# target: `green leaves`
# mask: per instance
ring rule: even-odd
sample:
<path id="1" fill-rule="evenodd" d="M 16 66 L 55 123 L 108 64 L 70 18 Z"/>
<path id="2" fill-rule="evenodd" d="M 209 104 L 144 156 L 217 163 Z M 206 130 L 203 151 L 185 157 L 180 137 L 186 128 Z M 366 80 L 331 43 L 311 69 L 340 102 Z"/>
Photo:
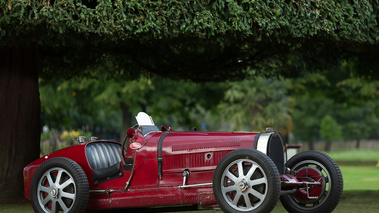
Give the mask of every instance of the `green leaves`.
<path id="1" fill-rule="evenodd" d="M 342 59 L 349 59 L 366 50 L 367 46 L 373 46 L 374 52 L 379 39 L 378 14 L 379 5 L 378 1 L 343 1 L 291 0 L 287 1 L 279 0 L 264 1 L 260 0 L 222 0 L 208 1 L 186 0 L 181 1 L 173 0 L 154 1 L 88 0 L 43 1 L 13 0 L 0 2 L 0 46 L 11 46 L 32 42 L 40 45 L 44 55 L 64 55 L 71 63 L 56 62 L 60 67 L 66 67 L 70 71 L 74 66 L 79 75 L 88 76 L 89 70 L 100 70 L 103 64 L 92 63 L 101 61 L 104 54 L 108 55 L 119 68 L 131 75 L 135 72 L 152 73 L 160 74 L 169 72 L 173 76 L 200 81 L 227 79 L 231 80 L 240 79 L 254 75 L 271 75 L 296 76 L 304 70 L 317 70 L 338 65 Z M 44 71 L 49 70 L 66 75 L 64 71 L 55 71 L 48 59 L 48 64 L 42 64 Z M 177 63 L 185 55 L 189 62 Z M 206 64 L 199 72 L 199 64 Z M 367 75 L 375 75 L 370 70 Z M 86 60 L 92 60 L 89 65 Z"/>
<path id="2" fill-rule="evenodd" d="M 342 139 L 342 129 L 340 125 L 329 115 L 326 115 L 321 121 L 320 130 L 321 136 L 327 140 L 327 141 L 340 140 Z"/>
<path id="3" fill-rule="evenodd" d="M 1 25 L 43 25 L 47 27 L 46 33 L 65 32 L 89 33 L 104 37 L 120 36 L 124 38 L 136 38 L 148 40 L 154 38 L 170 38 L 182 35 L 193 36 L 206 39 L 230 33 L 238 36 L 257 38 L 261 36 L 268 36 L 275 40 L 280 40 L 284 37 L 310 38 L 312 36 L 327 36 L 339 40 L 349 40 L 357 42 L 366 42 L 371 43 L 376 42 L 378 31 L 376 13 L 379 4 L 375 1 L 357 1 L 336 3 L 332 1 L 297 1 L 293 0 L 285 2 L 280 0 L 268 1 L 236 1 L 232 0 L 200 1 L 176 1 L 172 0 L 160 1 L 121 1 L 99 0 L 93 8 L 87 7 L 84 2 L 71 0 L 65 1 L 22 1 L 4 1 L 0 3 L 3 14 L 0 18 Z"/>
<path id="4" fill-rule="evenodd" d="M 267 79 L 259 77 L 253 80 L 247 80 L 240 82 L 230 83 L 228 88 L 225 92 L 223 101 L 219 105 L 220 114 L 224 120 L 234 124 L 234 130 L 259 131 L 264 131 L 266 127 L 273 127 L 275 130 L 279 130 L 286 135 L 292 131 L 292 119 L 290 115 L 291 99 L 286 93 L 289 81 L 283 79 L 279 80 L 275 79 Z"/>

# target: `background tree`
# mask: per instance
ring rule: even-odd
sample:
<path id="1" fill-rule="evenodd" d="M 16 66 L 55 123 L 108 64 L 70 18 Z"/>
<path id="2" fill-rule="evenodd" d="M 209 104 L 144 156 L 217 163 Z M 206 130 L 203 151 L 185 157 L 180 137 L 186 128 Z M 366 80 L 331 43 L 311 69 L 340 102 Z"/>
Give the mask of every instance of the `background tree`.
<path id="1" fill-rule="evenodd" d="M 320 131 L 321 135 L 326 141 L 325 147 L 325 151 L 331 151 L 331 141 L 335 140 L 339 140 L 342 139 L 342 129 L 340 125 L 329 115 L 327 115 L 321 120 Z"/>
<path id="2" fill-rule="evenodd" d="M 347 139 L 356 139 L 356 148 L 360 148 L 360 140 L 372 136 L 377 135 L 377 128 L 379 120 L 378 116 L 379 108 L 379 103 L 378 99 L 379 93 L 379 81 L 367 80 L 355 77 L 351 77 L 337 83 L 337 88 L 340 92 L 340 99 L 345 100 L 342 108 L 340 112 L 339 119 L 343 125 L 343 131 Z M 353 63 L 343 65 L 343 69 L 347 69 L 348 66 L 353 66 Z"/>
<path id="3" fill-rule="evenodd" d="M 107 80 L 83 79 L 79 81 L 75 79 L 63 81 L 40 81 L 42 112 L 43 123 L 51 128 L 58 128 L 63 127 L 68 128 L 81 129 L 87 126 L 95 136 L 102 138 L 107 136 L 97 130 L 98 128 L 105 129 L 112 133 L 117 132 L 117 137 L 111 136 L 117 140 L 125 136 L 127 129 L 135 123 L 134 116 L 140 111 L 145 111 L 152 115 L 157 125 L 170 125 L 181 128 L 188 129 L 195 126 L 200 127 L 199 120 L 210 127 L 209 121 L 204 119 L 204 114 L 217 114 L 215 109 L 223 94 L 223 84 L 209 83 L 197 83 L 186 81 L 176 81 L 165 79 L 156 76 L 151 78 L 141 78 L 137 80 L 127 82 L 113 79 Z"/>
<path id="4" fill-rule="evenodd" d="M 292 118 L 290 114 L 292 100 L 287 94 L 287 88 L 290 81 L 282 79 L 269 79 L 258 77 L 253 80 L 245 80 L 240 82 L 230 83 L 228 90 L 226 90 L 223 101 L 219 106 L 220 111 L 223 118 L 234 125 L 234 130 L 261 131 L 265 131 L 265 127 L 271 127 L 275 130 L 280 131 L 286 136 L 292 131 Z"/>
<path id="5" fill-rule="evenodd" d="M 288 92 L 294 100 L 294 107 L 291 113 L 294 123 L 294 132 L 295 140 L 309 143 L 309 149 L 314 150 L 314 141 L 319 138 L 319 131 L 322 118 L 327 114 L 333 114 L 335 110 L 334 104 L 334 100 L 328 97 L 328 92 L 332 90 L 331 85 L 326 76 L 319 73 L 315 74 L 311 74 L 303 78 L 293 80 Z"/>
<path id="6" fill-rule="evenodd" d="M 38 157 L 39 119 L 38 74 L 46 79 L 51 78 L 69 78 L 75 76 L 90 77 L 102 79 L 117 78 L 130 80 L 139 78 L 141 74 L 153 73 L 178 79 L 190 79 L 198 81 L 223 81 L 227 79 L 237 80 L 247 76 L 262 75 L 269 76 L 273 75 L 298 76 L 305 70 L 310 71 L 339 64 L 340 58 L 356 58 L 372 62 L 364 57 L 378 51 L 377 40 L 379 28 L 377 19 L 378 3 L 365 1 L 344 2 L 326 1 L 305 2 L 293 0 L 284 2 L 280 0 L 270 1 L 242 1 L 136 1 L 84 0 L 48 1 L 13 0 L 0 2 L 0 32 L 1 80 L 2 98 L 0 107 L 1 119 L 9 122 L 0 135 L 4 139 L 1 143 L 7 148 L 1 153 L 0 162 L 3 166 L 0 172 L 0 198 L 23 194 L 21 188 L 13 188 L 11 193 L 5 192 L 9 185 L 21 186 L 21 178 L 12 178 L 22 176 L 22 169 L 26 163 Z M 361 73 L 377 77 L 375 72 L 371 72 L 376 63 L 364 63 L 366 72 Z M 18 149 L 25 140 L 19 140 L 20 135 L 28 135 L 28 149 Z M 16 163 L 9 160 L 18 158 Z"/>
<path id="7" fill-rule="evenodd" d="M 186 80 L 174 81 L 168 79 L 154 78 L 153 81 L 155 88 L 154 92 L 150 93 L 147 98 L 149 101 L 148 110 L 160 124 L 176 126 L 188 130 L 195 126 L 200 130 L 202 124 L 207 128 L 215 130 L 216 126 L 219 126 L 214 122 L 210 122 L 206 117 L 211 117 L 218 114 L 217 106 L 223 96 L 226 86 L 224 83 L 216 83 L 212 82 L 204 83 L 197 83 Z"/>
<path id="8" fill-rule="evenodd" d="M 369 106 L 353 107 L 349 107 L 349 109 L 344 110 L 339 114 L 340 118 L 345 123 L 341 124 L 343 133 L 345 139 L 356 140 L 356 144 L 355 146 L 358 150 L 360 147 L 360 143 L 362 139 L 366 139 L 370 137 L 370 136 L 374 136 L 377 131 L 377 127 L 379 123 L 377 112 L 373 108 L 373 106 L 367 105 Z"/>
<path id="9" fill-rule="evenodd" d="M 38 89 L 36 58 L 34 54 L 34 45 L 29 47 L 9 48 L 4 48 L 0 49 L 0 133 L 1 140 L 0 159 L 0 199 L 8 199 L 14 197 L 21 197 L 23 190 L 23 184 L 22 167 L 39 157 L 40 117 L 40 105 Z"/>

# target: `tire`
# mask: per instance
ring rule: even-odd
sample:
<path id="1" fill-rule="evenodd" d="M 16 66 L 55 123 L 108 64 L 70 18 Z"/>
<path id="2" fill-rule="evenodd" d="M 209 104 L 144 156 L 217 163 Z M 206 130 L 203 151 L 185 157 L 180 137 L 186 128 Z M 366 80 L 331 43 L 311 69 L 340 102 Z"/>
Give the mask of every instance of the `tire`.
<path id="1" fill-rule="evenodd" d="M 311 187 L 315 187 L 314 191 L 318 192 L 315 195 L 316 199 L 307 199 L 304 195 L 306 191 L 300 192 L 300 190 L 296 193 L 292 195 L 282 195 L 280 198 L 281 203 L 288 212 L 293 213 L 320 213 L 318 212 L 328 213 L 332 212 L 338 204 L 342 195 L 343 189 L 343 179 L 342 174 L 338 166 L 332 158 L 325 154 L 317 151 L 308 151 L 297 154 L 286 163 L 286 167 L 298 171 L 297 178 L 299 179 L 303 178 L 305 180 L 309 178 L 308 172 L 298 172 L 301 171 L 308 171 L 315 174 L 320 174 L 319 181 L 322 183 L 321 186 L 310 186 L 309 192 L 311 195 L 313 188 Z"/>
<path id="2" fill-rule="evenodd" d="M 272 160 L 266 155 L 259 151 L 252 149 L 239 149 L 231 152 L 224 157 L 219 163 L 215 171 L 213 179 L 213 188 L 215 198 L 220 208 L 225 212 L 234 212 L 238 213 L 243 212 L 257 213 L 258 212 L 270 212 L 275 206 L 279 198 L 280 192 L 280 179 L 278 170 Z"/>
<path id="3" fill-rule="evenodd" d="M 32 205 L 35 212 L 56 212 L 60 211 L 67 212 L 84 212 L 88 204 L 89 194 L 89 186 L 87 178 L 82 168 L 75 162 L 66 158 L 53 158 L 40 165 L 39 167 L 33 176 L 30 189 Z"/>

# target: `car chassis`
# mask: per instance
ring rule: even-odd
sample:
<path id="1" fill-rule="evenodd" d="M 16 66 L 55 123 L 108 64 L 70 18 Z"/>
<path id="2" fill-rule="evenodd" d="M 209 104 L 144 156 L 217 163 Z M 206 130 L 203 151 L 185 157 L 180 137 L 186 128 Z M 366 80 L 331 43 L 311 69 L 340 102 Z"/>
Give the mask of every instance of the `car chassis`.
<path id="1" fill-rule="evenodd" d="M 25 197 L 31 200 L 35 212 L 81 212 L 87 209 L 105 209 L 168 206 L 195 206 L 199 208 L 220 208 L 225 212 L 271 212 L 279 199 L 288 212 L 332 212 L 338 204 L 343 190 L 343 178 L 338 165 L 326 154 L 315 151 L 309 151 L 298 153 L 287 161 L 287 147 L 281 134 L 270 129 L 265 132 L 257 133 L 227 132 L 204 132 L 200 131 L 180 132 L 173 131 L 170 127 L 164 126 L 158 129 L 149 115 L 140 111 L 136 117 L 138 124 L 128 129 L 126 137 L 122 144 L 112 141 L 92 139 L 87 142 L 84 137 L 79 137 L 79 144 L 59 150 L 44 156 L 24 167 L 24 189 Z"/>

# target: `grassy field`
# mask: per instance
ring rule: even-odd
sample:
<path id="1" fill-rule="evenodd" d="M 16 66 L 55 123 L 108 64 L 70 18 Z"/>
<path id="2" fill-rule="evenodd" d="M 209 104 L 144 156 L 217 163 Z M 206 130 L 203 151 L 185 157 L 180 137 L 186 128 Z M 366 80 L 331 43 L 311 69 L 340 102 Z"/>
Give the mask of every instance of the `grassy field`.
<path id="1" fill-rule="evenodd" d="M 341 170 L 343 175 L 344 181 L 344 189 L 345 191 L 356 190 L 379 190 L 379 168 L 366 166 L 367 167 L 361 166 L 341 166 Z"/>
<path id="2" fill-rule="evenodd" d="M 325 153 L 327 154 L 337 161 L 376 161 L 376 163 L 379 159 L 379 150 L 337 150 L 339 151 L 327 152 Z"/>
<path id="3" fill-rule="evenodd" d="M 351 166 L 355 165 L 356 166 L 379 166 L 379 150 L 338 150 L 340 151 L 335 151 L 327 153 L 330 156 L 341 166 L 346 165 Z"/>
<path id="4" fill-rule="evenodd" d="M 350 150 L 346 151 L 340 151 L 329 153 L 328 154 L 339 163 L 344 179 L 344 192 L 341 201 L 334 212 L 337 213 L 355 213 L 360 212 L 379 213 L 379 168 L 376 164 L 379 159 L 379 151 L 367 150 Z M 0 201 L 0 213 L 32 213 L 33 211 L 29 201 L 25 200 L 21 201 Z M 285 210 L 279 202 L 273 212 L 278 213 L 286 212 Z M 220 213 L 222 211 L 213 210 L 203 211 L 187 211 L 187 213 L 193 212 L 194 213 L 209 213 L 216 212 Z M 358 166 L 356 162 L 361 162 Z M 355 161 L 355 163 L 350 164 L 350 163 Z"/>

